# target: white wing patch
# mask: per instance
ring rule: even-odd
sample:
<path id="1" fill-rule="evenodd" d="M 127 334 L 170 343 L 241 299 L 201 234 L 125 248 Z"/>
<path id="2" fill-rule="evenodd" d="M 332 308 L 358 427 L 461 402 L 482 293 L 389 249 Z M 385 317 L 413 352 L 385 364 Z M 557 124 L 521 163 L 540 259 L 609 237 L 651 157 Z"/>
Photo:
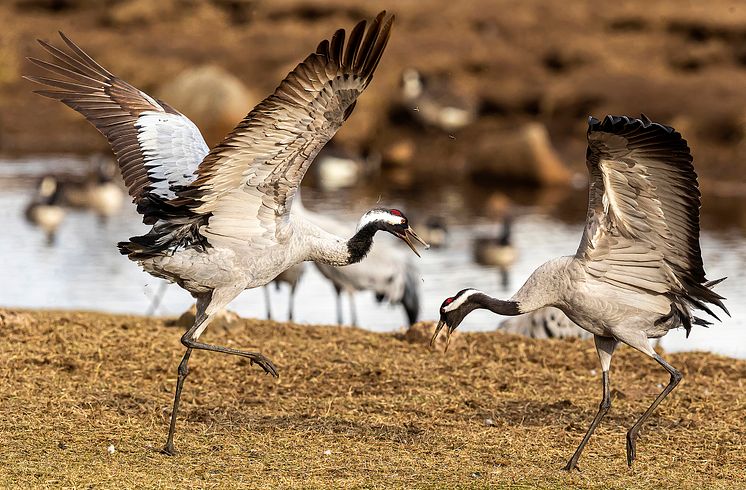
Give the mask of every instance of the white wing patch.
<path id="1" fill-rule="evenodd" d="M 144 156 L 144 164 L 147 169 L 148 174 L 155 182 L 152 187 L 158 196 L 168 199 L 175 198 L 174 186 L 188 184 L 195 178 L 194 173 L 200 163 L 208 153 L 209 149 L 197 127 L 187 118 L 181 115 L 162 112 L 146 111 L 139 116 L 135 125 L 138 130 L 138 142 Z"/>

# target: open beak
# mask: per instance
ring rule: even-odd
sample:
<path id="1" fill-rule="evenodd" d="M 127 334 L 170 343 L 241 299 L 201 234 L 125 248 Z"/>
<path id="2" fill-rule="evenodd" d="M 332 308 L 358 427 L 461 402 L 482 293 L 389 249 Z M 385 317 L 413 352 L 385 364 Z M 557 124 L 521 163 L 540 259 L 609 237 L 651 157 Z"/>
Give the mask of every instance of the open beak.
<path id="1" fill-rule="evenodd" d="M 442 320 L 440 320 L 437 325 L 434 333 L 431 339 L 430 344 L 431 348 L 433 346 L 443 326 L 447 326 L 446 333 L 446 342 L 444 350 L 444 353 L 447 352 L 450 342 L 451 333 L 454 329 L 449 326 Z"/>
<path id="2" fill-rule="evenodd" d="M 420 255 L 416 248 L 414 243 L 412 240 L 414 239 L 425 247 L 425 249 L 429 249 L 430 245 L 428 244 L 417 235 L 411 227 L 408 227 L 405 231 L 400 237 L 411 249 L 419 258 Z"/>

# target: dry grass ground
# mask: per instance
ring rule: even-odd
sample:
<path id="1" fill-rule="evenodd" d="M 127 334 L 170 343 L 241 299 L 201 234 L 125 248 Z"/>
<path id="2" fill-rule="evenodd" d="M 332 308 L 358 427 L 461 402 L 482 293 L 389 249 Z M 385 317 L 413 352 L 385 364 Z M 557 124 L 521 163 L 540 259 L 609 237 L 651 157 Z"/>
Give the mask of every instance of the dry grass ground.
<path id="1" fill-rule="evenodd" d="M 746 466 L 746 363 L 699 352 L 666 356 L 686 374 L 683 382 L 646 425 L 638 446 L 639 459 L 631 470 L 625 465 L 624 433 L 668 379 L 663 370 L 626 347 L 613 360 L 613 407 L 581 460 L 582 471 L 570 474 L 560 471 L 596 410 L 601 385 L 592 342 L 536 341 L 495 333 L 462 335 L 447 355 L 398 338 L 354 329 L 306 326 L 247 320 L 229 332 L 209 330 L 205 337 L 218 343 L 257 348 L 274 360 L 281 373 L 277 381 L 237 358 L 198 351 L 193 357 L 177 431 L 177 457 L 166 457 L 157 452 L 163 444 L 181 348 L 178 331 L 161 321 L 137 317 L 71 312 L 0 311 L 0 325 L 4 334 L 0 355 L 0 487 L 131 488 L 213 488 L 238 486 L 257 488 L 509 487 L 578 488 L 746 488 L 744 473 Z"/>

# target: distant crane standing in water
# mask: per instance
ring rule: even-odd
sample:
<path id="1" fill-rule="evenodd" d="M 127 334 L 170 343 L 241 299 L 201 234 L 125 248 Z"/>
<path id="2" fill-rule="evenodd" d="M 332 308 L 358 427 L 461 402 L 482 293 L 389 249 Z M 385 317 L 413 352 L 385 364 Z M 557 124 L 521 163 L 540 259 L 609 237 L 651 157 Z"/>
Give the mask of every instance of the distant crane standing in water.
<path id="1" fill-rule="evenodd" d="M 580 338 L 591 338 L 592 334 L 581 328 L 573 322 L 560 310 L 554 307 L 545 307 L 520 316 L 508 318 L 501 322 L 497 329 L 503 332 L 534 338 L 541 339 Z"/>
<path id="2" fill-rule="evenodd" d="M 354 298 L 355 293 L 361 291 L 370 291 L 374 293 L 377 301 L 402 306 L 407 317 L 408 325 L 416 323 L 420 310 L 419 283 L 421 276 L 417 267 L 404 257 L 399 249 L 387 243 L 381 243 L 367 256 L 366 261 L 344 267 L 337 267 L 318 261 L 314 264 L 321 274 L 332 283 L 336 293 L 337 323 L 343 325 L 342 304 L 342 292 L 347 293 L 350 303 L 350 323 L 357 326 L 357 314 Z M 343 235 L 349 232 L 349 228 L 339 221 L 328 216 L 307 209 L 298 198 L 292 211 L 330 233 Z"/>
<path id="3" fill-rule="evenodd" d="M 309 259 L 342 265 L 358 262 L 366 256 L 376 232 L 382 230 L 399 237 L 415 250 L 412 239 L 419 240 L 400 210 L 375 209 L 364 214 L 353 237 L 345 241 L 304 220 L 295 218 L 290 213 L 296 189 L 314 158 L 350 115 L 358 97 L 370 82 L 389 39 L 393 19 L 380 12 L 366 33 L 366 21 L 359 22 L 351 32 L 345 51 L 345 30 L 338 30 L 330 41 L 325 40 L 281 82 L 275 92 L 254 108 L 221 143 L 210 151 L 199 131 L 190 120 L 162 101 L 156 100 L 107 71 L 61 33 L 70 53 L 39 40 L 59 64 L 32 59 L 33 63 L 67 80 L 28 76 L 29 80 L 53 87 L 36 93 L 61 101 L 86 117 L 108 140 L 116 156 L 126 185 L 145 223 L 153 226 L 149 233 L 119 244 L 120 251 L 153 275 L 175 282 L 197 298 L 197 314 L 193 326 L 180 338 L 186 350 L 179 367 L 168 438 L 163 452 L 174 454 L 173 438 L 183 383 L 188 373 L 188 362 L 193 349 L 202 349 L 245 357 L 271 375 L 278 375 L 273 363 L 262 354 L 203 343 L 198 340 L 215 314 L 246 289 L 265 285 L 290 266 Z"/>
<path id="4" fill-rule="evenodd" d="M 670 382 L 627 433 L 627 463 L 631 466 L 636 456 L 636 441 L 640 428 L 654 410 L 682 379 L 682 374 L 655 352 L 648 339 L 662 337 L 671 329 L 683 326 L 689 335 L 693 324 L 707 326 L 712 323 L 694 315 L 692 309 L 701 310 L 718 319 L 707 304 L 716 305 L 728 314 L 721 297 L 712 288 L 723 279 L 706 281 L 699 241 L 700 193 L 687 142 L 674 129 L 651 121 L 643 115 L 640 119 L 608 116 L 601 122 L 593 118 L 589 120 L 587 162 L 590 175 L 589 203 L 586 226 L 576 255 L 552 260 L 540 266 L 510 300 L 502 301 L 475 289 L 466 289 L 444 301 L 440 309 L 440 321 L 433 336 L 433 342 L 444 325 L 449 335 L 473 309 L 484 308 L 501 315 L 519 315 L 547 306 L 556 306 L 579 326 L 593 334 L 602 370 L 602 400 L 598 411 L 581 443 L 564 468 L 569 471 L 576 467 L 585 445 L 610 407 L 609 369 L 614 349 L 622 342 L 651 357 L 670 374 Z"/>
<path id="5" fill-rule="evenodd" d="M 292 321 L 294 317 L 294 300 L 297 287 L 302 277 L 305 273 L 306 263 L 299 263 L 282 272 L 271 283 L 264 286 L 265 299 L 267 315 L 267 319 L 272 319 L 270 294 L 269 289 L 273 283 L 279 290 L 280 284 L 287 284 L 289 287 L 288 312 L 288 320 Z M 294 207 L 298 206 L 297 200 Z"/>

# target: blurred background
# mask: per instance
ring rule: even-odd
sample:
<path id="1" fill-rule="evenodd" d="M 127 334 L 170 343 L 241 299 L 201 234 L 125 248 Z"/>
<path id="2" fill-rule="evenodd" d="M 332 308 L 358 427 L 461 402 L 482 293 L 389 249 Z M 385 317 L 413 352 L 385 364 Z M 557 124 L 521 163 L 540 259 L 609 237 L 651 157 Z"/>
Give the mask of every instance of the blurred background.
<path id="1" fill-rule="evenodd" d="M 191 305 L 191 297 L 176 286 L 167 288 L 118 253 L 114 243 L 145 231 L 117 176 L 106 141 L 77 112 L 31 93 L 35 87 L 20 76 L 39 73 L 24 57 L 44 57 L 36 38 L 60 45 L 56 32 L 62 30 L 111 72 L 182 111 L 200 127 L 209 145 L 217 143 L 258 102 L 272 92 L 284 75 L 333 32 L 386 9 L 397 14 L 393 35 L 373 81 L 344 126 L 304 180 L 303 201 L 308 209 L 337 220 L 352 232 L 359 214 L 379 204 L 403 209 L 420 233 L 440 245 L 414 261 L 388 237 L 376 238 L 391 271 L 383 278 L 365 278 L 343 288 L 359 290 L 354 296 L 357 325 L 381 331 L 398 329 L 412 321 L 410 308 L 399 307 L 404 300 L 385 288 L 395 274 L 416 273 L 419 319 L 435 319 L 442 299 L 469 285 L 502 297 L 512 295 L 534 268 L 553 256 L 573 254 L 579 242 L 586 211 L 585 135 L 588 116 L 647 114 L 653 120 L 674 126 L 690 143 L 703 194 L 702 249 L 709 278 L 730 277 L 718 288 L 734 316 L 708 330 L 696 328 L 688 340 L 677 330 L 662 341 L 667 350 L 708 350 L 746 358 L 746 307 L 744 303 L 746 246 L 746 5 L 735 1 L 688 2 L 508 1 L 476 1 L 214 0 L 6 0 L 0 3 L 0 210 L 2 217 L 0 306 L 92 310 L 176 316 Z M 335 285 L 310 264 L 297 282 L 294 320 L 311 323 L 336 322 Z M 266 316 L 264 290 L 245 291 L 230 307 L 243 316 Z M 288 318 L 288 286 L 268 288 L 274 319 Z M 480 312 L 467 318 L 463 329 L 495 329 L 502 319 Z M 343 323 L 352 323 L 350 295 L 342 294 Z"/>

